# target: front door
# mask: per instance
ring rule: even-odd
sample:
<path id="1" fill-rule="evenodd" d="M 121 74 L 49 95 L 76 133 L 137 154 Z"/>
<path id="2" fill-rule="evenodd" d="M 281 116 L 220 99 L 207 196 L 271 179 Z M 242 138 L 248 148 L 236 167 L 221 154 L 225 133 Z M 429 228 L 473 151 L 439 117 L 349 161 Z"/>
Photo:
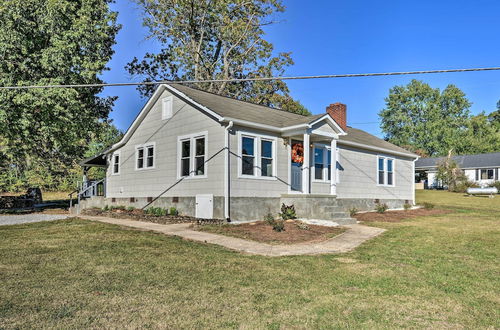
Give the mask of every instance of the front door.
<path id="1" fill-rule="evenodd" d="M 292 143 L 291 166 L 291 191 L 302 191 L 302 175 L 303 153 L 303 144 L 301 141 L 297 141 L 293 140 Z"/>

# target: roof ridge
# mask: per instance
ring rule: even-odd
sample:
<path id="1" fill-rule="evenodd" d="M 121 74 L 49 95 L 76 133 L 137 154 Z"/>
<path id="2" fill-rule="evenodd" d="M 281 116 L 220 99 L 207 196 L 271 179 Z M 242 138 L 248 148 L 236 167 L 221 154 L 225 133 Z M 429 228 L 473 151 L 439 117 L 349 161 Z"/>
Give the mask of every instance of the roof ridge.
<path id="1" fill-rule="evenodd" d="M 312 114 L 310 115 L 305 115 L 288 111 L 288 110 L 277 108 L 275 108 L 268 106 L 252 102 L 246 100 L 242 100 L 232 97 L 224 95 L 219 94 L 214 92 L 210 92 L 199 88 L 187 86 L 180 83 L 172 82 L 168 83 L 170 85 L 179 85 L 188 88 L 203 92 L 209 94 L 215 95 L 221 97 L 227 98 L 233 100 L 250 104 L 266 108 L 271 110 L 275 110 L 285 112 L 285 113 L 299 116 L 304 117 L 309 117 L 316 116 Z"/>

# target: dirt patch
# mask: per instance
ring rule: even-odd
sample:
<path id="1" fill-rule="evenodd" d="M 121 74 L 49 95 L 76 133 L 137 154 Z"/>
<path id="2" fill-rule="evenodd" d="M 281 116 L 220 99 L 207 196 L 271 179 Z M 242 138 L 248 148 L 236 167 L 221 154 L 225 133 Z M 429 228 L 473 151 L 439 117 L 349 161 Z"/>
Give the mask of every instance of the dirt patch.
<path id="1" fill-rule="evenodd" d="M 100 209 L 86 209 L 82 211 L 82 215 L 97 216 L 124 219 L 157 223 L 160 224 L 193 223 L 208 224 L 218 224 L 224 222 L 224 220 L 218 219 L 202 219 L 189 216 L 178 215 L 174 215 L 158 216 L 147 214 L 143 211 L 139 209 L 129 210 L 118 209 L 107 211 Z"/>
<path id="2" fill-rule="evenodd" d="M 447 214 L 452 212 L 450 210 L 436 209 L 426 209 L 422 208 L 420 209 L 410 210 L 392 211 L 388 211 L 384 213 L 371 212 L 367 213 L 361 213 L 354 216 L 358 221 L 369 222 L 399 222 L 405 219 L 426 216 Z"/>
<path id="3" fill-rule="evenodd" d="M 201 231 L 224 235 L 272 244 L 292 244 L 308 242 L 318 242 L 326 240 L 343 233 L 346 229 L 341 227 L 330 227 L 315 225 L 305 225 L 299 221 L 285 222 L 285 230 L 281 232 L 274 231 L 271 225 L 263 221 L 236 225 L 227 224 L 219 225 L 211 225 L 193 226 L 193 229 Z"/>

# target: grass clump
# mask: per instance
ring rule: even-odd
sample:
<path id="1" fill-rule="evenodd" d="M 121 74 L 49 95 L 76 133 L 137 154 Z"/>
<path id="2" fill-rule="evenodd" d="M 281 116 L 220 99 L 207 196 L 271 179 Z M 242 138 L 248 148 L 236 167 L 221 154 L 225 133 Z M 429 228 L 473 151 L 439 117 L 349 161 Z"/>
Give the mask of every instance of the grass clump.
<path id="1" fill-rule="evenodd" d="M 352 207 L 348 210 L 349 212 L 350 217 L 353 217 L 358 214 L 359 210 L 355 207 Z"/>
<path id="2" fill-rule="evenodd" d="M 428 209 L 432 209 L 436 206 L 432 203 L 428 202 L 424 202 L 423 205 L 424 208 L 430 210 Z"/>

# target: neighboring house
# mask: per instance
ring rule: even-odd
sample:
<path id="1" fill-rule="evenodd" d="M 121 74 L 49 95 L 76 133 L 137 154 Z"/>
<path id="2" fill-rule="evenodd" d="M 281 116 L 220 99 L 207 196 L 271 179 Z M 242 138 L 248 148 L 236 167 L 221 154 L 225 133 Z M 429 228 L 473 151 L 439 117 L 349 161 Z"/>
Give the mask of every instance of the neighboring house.
<path id="1" fill-rule="evenodd" d="M 327 106 L 327 113 L 311 116 L 304 116 L 210 93 L 177 84 L 164 84 L 159 86 L 120 141 L 105 152 L 80 162 L 84 167 L 101 166 L 107 169 L 103 196 L 89 198 L 82 202 L 80 208 L 109 205 L 144 207 L 153 201 L 151 205 L 166 207 L 175 206 L 181 213 L 204 218 L 220 218 L 242 220 L 262 219 L 267 213 L 278 215 L 282 203 L 295 205 L 298 216 L 306 218 L 340 220 L 350 218 L 345 212 L 352 207 L 362 210 L 373 210 L 375 203 L 386 203 L 391 207 L 402 207 L 404 203 L 414 203 L 414 162 L 418 156 L 361 130 L 346 126 L 346 106 L 338 103 Z M 84 194 L 95 195 L 97 185 L 93 184 Z"/>
<path id="2" fill-rule="evenodd" d="M 500 170 L 500 152 L 491 153 L 471 155 L 453 156 L 452 159 L 454 160 L 470 181 L 474 182 L 481 186 L 488 186 L 499 180 Z M 436 157 L 434 158 L 421 158 L 417 160 L 415 164 L 417 172 L 425 172 L 427 175 L 427 180 L 426 189 L 439 189 L 443 188 L 442 183 L 436 178 L 438 165 L 446 158 L 444 157 Z"/>

